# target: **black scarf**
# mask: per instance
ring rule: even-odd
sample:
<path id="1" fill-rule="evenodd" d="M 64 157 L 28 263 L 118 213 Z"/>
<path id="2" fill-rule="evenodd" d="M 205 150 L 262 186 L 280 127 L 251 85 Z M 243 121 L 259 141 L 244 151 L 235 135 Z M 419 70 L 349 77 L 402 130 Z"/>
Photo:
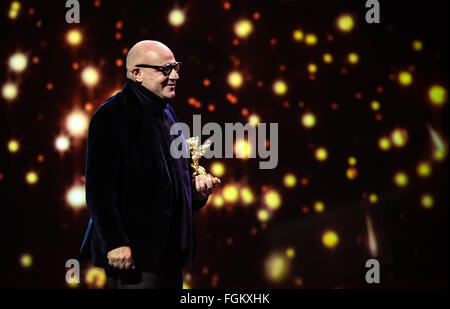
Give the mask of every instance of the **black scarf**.
<path id="1" fill-rule="evenodd" d="M 193 248 L 192 237 L 192 211 L 185 198 L 180 167 L 182 158 L 178 159 L 173 158 L 170 153 L 170 145 L 173 139 L 170 133 L 170 128 L 173 124 L 171 119 L 168 115 L 168 103 L 171 99 L 162 99 L 140 84 L 128 78 L 124 88 L 129 88 L 137 98 L 151 114 L 151 125 L 153 130 L 156 134 L 157 139 L 161 145 L 167 165 L 173 189 L 174 203 L 173 216 L 174 222 L 170 236 L 171 242 L 178 247 L 171 250 L 179 249 L 182 252 L 192 253 Z"/>

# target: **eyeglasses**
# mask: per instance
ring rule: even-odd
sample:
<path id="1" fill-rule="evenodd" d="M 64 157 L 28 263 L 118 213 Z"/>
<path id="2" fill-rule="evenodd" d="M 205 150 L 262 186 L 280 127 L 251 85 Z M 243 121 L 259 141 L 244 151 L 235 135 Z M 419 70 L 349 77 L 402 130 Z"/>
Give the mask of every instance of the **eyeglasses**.
<path id="1" fill-rule="evenodd" d="M 159 69 L 164 75 L 165 76 L 169 76 L 172 71 L 172 69 L 176 69 L 174 70 L 178 73 L 181 67 L 181 62 L 175 62 L 175 63 L 163 65 L 164 66 L 158 66 L 143 64 L 139 64 L 134 67 L 145 68 L 152 68 Z"/>

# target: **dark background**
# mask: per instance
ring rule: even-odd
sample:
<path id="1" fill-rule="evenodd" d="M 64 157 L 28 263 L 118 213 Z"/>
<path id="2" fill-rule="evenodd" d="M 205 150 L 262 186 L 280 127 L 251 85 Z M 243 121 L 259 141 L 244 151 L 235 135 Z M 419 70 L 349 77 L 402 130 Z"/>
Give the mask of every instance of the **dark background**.
<path id="1" fill-rule="evenodd" d="M 64 1 L 21 1 L 21 12 L 16 20 L 7 18 L 11 1 L 3 1 L 0 7 L 1 39 L 1 82 L 14 81 L 19 85 L 19 97 L 12 102 L 0 100 L 0 202 L 2 213 L 1 287 L 65 288 L 65 260 L 76 257 L 89 217 L 86 207 L 80 210 L 72 209 L 65 200 L 67 190 L 84 176 L 86 138 L 73 138 L 68 152 L 61 154 L 54 147 L 54 138 L 65 131 L 64 119 L 73 108 L 89 102 L 96 108 L 124 83 L 125 69 L 116 65 L 117 58 L 126 59 L 121 51 L 144 39 L 158 40 L 169 46 L 183 66 L 176 97 L 172 104 L 180 121 L 192 124 L 192 114 L 201 114 L 203 123 L 248 122 L 241 112 L 243 108 L 258 115 L 262 122 L 279 122 L 279 164 L 274 170 L 258 170 L 259 159 L 223 159 L 226 169 L 222 182 L 249 186 L 257 199 L 249 207 L 237 204 L 218 209 L 209 203 L 196 217 L 198 249 L 194 265 L 184 272 L 191 275 L 190 286 L 194 288 L 374 288 L 365 283 L 365 261 L 371 257 L 367 247 L 366 215 L 371 216 L 379 248 L 377 258 L 381 265 L 381 283 L 376 288 L 448 288 L 448 160 L 433 163 L 432 176 L 424 179 L 417 176 L 416 167 L 420 161 L 431 161 L 431 144 L 428 123 L 448 142 L 448 103 L 438 108 L 427 102 L 427 91 L 432 84 L 439 84 L 448 89 L 448 1 L 381 1 L 381 24 L 365 24 L 365 1 L 229 1 L 230 9 L 224 9 L 224 1 L 101 1 L 97 8 L 92 1 L 81 1 L 81 24 L 66 24 Z M 283 252 L 289 247 L 296 249 L 289 272 L 282 282 L 272 282 L 265 276 L 264 263 L 273 251 Z M 256 218 L 265 188 L 273 188 L 281 194 L 282 205 L 265 225 Z M 409 140 L 405 147 L 384 152 L 378 148 L 378 139 L 398 127 L 408 130 Z M 249 38 L 234 45 L 233 25 L 241 18 L 250 18 L 255 29 Z M 81 82 L 80 73 L 86 65 L 93 65 L 100 70 L 101 81 L 90 90 Z M 17 50 L 29 55 L 27 69 L 20 75 L 9 70 L 8 59 Z M 318 45 L 310 47 L 292 40 L 292 32 L 297 28 L 316 34 L 319 39 Z M 353 14 L 356 24 L 352 33 L 343 34 L 335 28 L 336 18 L 343 13 Z M 409 87 L 402 87 L 389 76 L 414 66 L 414 83 Z M 185 23 L 176 29 L 167 22 L 168 13 L 176 6 L 187 10 Z M 331 251 L 322 244 L 321 235 L 330 227 L 339 235 L 339 245 Z M 241 89 L 233 90 L 227 83 L 227 74 L 235 69 L 243 73 L 246 80 Z M 83 43 L 76 47 L 67 44 L 65 34 L 74 27 L 83 33 Z M 312 111 L 318 119 L 317 125 L 309 131 L 301 125 L 300 118 L 305 111 Z M 358 177 L 351 182 L 345 175 L 350 155 L 357 158 Z M 409 185 L 401 190 L 391 180 L 399 169 L 409 174 Z M 290 87 L 286 95 L 279 97 L 272 92 L 272 83 L 280 77 Z M 327 148 L 330 158 L 325 162 L 316 162 L 313 149 L 321 145 Z M 435 201 L 433 209 L 424 209 L 419 203 L 423 193 L 431 193 Z M 38 172 L 40 181 L 32 187 L 25 182 L 25 174 L 32 169 Z M 283 176 L 294 173 L 299 181 L 293 189 L 283 186 Z M 369 103 L 376 98 L 381 104 L 382 121 L 377 121 Z M 13 138 L 20 140 L 21 150 L 14 154 L 8 153 L 7 142 Z M 355 50 L 361 59 L 355 67 L 346 63 L 346 56 Z M 22 267 L 19 257 L 28 252 L 34 260 L 31 268 Z M 312 61 L 319 67 L 315 80 L 310 79 L 306 67 Z M 421 39 L 425 48 L 419 53 L 411 49 L 411 41 Z M 325 211 L 317 214 L 312 207 L 317 199 L 325 202 Z M 324 52 L 333 54 L 334 62 L 329 66 L 321 60 Z M 374 205 L 369 203 L 365 195 L 376 192 L 380 201 Z M 187 103 L 191 96 L 201 102 L 199 109 Z M 226 98 L 228 93 L 235 95 L 239 101 L 232 105 Z M 88 264 L 83 264 L 81 287 L 87 287 L 84 277 Z M 202 159 L 200 163 L 208 169 L 213 160 Z M 299 183 L 303 176 L 310 181 L 306 187 Z M 202 84 L 206 77 L 212 82 L 208 88 Z M 72 69 L 73 62 L 79 62 L 80 70 Z M 123 21 L 123 29 L 115 29 L 118 21 Z M 40 59 L 36 65 L 30 61 L 35 55 Z M 43 163 L 37 160 L 39 153 L 45 157 Z M 337 110 L 330 108 L 333 102 L 339 105 Z M 295 284 L 295 278 L 301 278 L 302 285 Z M 354 96 L 358 91 L 363 95 L 360 100 Z M 53 84 L 53 90 L 46 89 L 48 82 Z M 252 18 L 259 11 L 260 19 Z M 214 112 L 207 108 L 214 103 Z M 343 67 L 349 73 L 340 74 Z M 379 85 L 385 90 L 377 93 Z"/>

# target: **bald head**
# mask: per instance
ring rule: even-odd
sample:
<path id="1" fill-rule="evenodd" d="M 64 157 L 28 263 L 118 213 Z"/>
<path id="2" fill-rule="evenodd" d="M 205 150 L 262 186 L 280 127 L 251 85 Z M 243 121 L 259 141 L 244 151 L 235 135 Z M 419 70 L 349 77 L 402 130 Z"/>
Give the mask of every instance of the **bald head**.
<path id="1" fill-rule="evenodd" d="M 179 78 L 178 73 L 174 69 L 167 77 L 162 73 L 160 69 L 154 68 L 137 68 L 136 65 L 143 64 L 157 66 L 162 66 L 175 63 L 176 61 L 173 53 L 167 46 L 160 42 L 152 40 L 145 40 L 137 43 L 130 49 L 127 55 L 126 62 L 127 77 L 140 84 L 162 98 L 168 98 L 172 99 L 175 95 L 175 84 Z"/>
<path id="2" fill-rule="evenodd" d="M 132 78 L 132 73 L 131 71 L 135 65 L 142 64 L 158 65 L 162 65 L 167 64 L 164 62 L 170 59 L 175 57 L 172 52 L 166 45 L 158 41 L 150 40 L 145 40 L 137 43 L 130 49 L 127 55 L 126 61 L 127 77 Z"/>

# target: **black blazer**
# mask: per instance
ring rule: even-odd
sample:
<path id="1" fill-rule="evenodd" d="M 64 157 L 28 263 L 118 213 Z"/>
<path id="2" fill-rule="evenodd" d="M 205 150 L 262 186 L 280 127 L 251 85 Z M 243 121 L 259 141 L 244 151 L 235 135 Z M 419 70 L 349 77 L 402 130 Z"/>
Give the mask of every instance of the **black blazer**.
<path id="1" fill-rule="evenodd" d="M 164 249 L 168 236 L 173 209 L 172 186 L 163 152 L 153 133 L 142 104 L 126 86 L 123 90 L 103 103 L 94 114 L 89 124 L 86 165 L 86 202 L 91 218 L 77 259 L 92 258 L 96 267 L 108 267 L 106 253 L 115 248 L 126 245 L 131 247 L 134 261 L 138 269 L 150 268 L 154 266 Z M 197 202 L 192 200 L 191 182 L 184 185 L 189 203 L 193 210 L 198 210 L 206 204 L 207 199 Z M 189 159 L 183 159 L 182 173 L 190 173 Z M 169 106 L 169 115 L 177 122 L 173 109 Z M 195 230 L 194 231 L 194 249 L 195 251 Z"/>

